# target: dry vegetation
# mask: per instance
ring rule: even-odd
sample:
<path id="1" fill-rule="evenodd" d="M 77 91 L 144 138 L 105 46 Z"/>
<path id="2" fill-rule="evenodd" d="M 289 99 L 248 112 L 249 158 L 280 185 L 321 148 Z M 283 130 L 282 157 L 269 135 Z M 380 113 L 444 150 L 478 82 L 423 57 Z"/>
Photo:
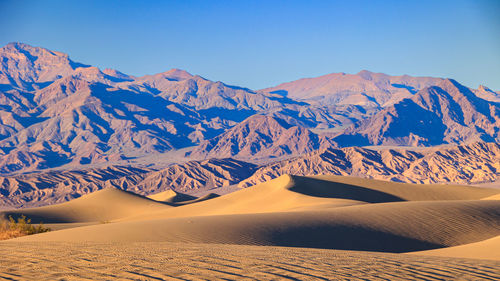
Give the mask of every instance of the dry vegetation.
<path id="1" fill-rule="evenodd" d="M 46 232 L 50 231 L 50 228 L 45 227 L 42 222 L 37 226 L 31 225 L 31 219 L 26 218 L 26 216 L 22 216 L 17 218 L 17 222 L 11 215 L 8 220 L 4 219 L 0 220 L 0 240 L 4 240 L 23 236 Z"/>

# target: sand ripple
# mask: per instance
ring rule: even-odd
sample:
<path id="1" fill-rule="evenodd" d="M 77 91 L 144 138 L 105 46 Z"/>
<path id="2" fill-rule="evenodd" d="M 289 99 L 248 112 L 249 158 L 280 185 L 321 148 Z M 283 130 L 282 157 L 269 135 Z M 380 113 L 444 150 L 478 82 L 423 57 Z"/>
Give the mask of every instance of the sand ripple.
<path id="1" fill-rule="evenodd" d="M 500 261 L 415 256 L 411 255 L 331 250 L 297 248 L 202 244 L 185 244 L 160 242 L 120 244 L 116 243 L 56 243 L 0 243 L 0 264 L 1 268 L 0 279 L 11 280 L 105 280 L 113 279 L 132 280 L 500 280 Z"/>

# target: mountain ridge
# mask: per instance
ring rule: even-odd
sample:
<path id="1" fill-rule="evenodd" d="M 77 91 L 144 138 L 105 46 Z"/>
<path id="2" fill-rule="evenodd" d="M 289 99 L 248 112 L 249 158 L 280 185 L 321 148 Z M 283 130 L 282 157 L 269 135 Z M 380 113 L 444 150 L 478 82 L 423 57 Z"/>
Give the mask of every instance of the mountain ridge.
<path id="1" fill-rule="evenodd" d="M 480 143 L 438 148 L 429 148 L 417 150 L 401 149 L 385 149 L 377 150 L 358 147 L 336 148 L 329 148 L 317 151 L 297 157 L 268 164 L 261 167 L 250 177 L 239 183 L 239 187 L 248 187 L 287 174 L 303 176 L 318 175 L 335 175 L 350 176 L 400 182 L 427 184 L 432 183 L 453 183 L 466 184 L 497 181 L 500 176 L 500 143 Z"/>
<path id="2" fill-rule="evenodd" d="M 468 143 L 478 141 L 485 141 L 496 142 L 500 141 L 499 129 L 500 125 L 500 104 L 479 98 L 471 91 L 454 80 L 450 79 L 445 79 L 435 86 L 424 88 L 411 97 L 403 100 L 380 111 L 372 117 L 359 122 L 335 139 L 341 143 L 353 143 L 357 145 L 394 145 L 429 146 L 447 143 Z"/>
<path id="3" fill-rule="evenodd" d="M 469 143 L 478 141 L 499 142 L 499 104 L 495 101 L 497 93 L 484 86 L 477 89 L 470 89 L 450 80 L 430 77 L 393 76 L 366 71 L 355 74 L 336 73 L 284 83 L 272 88 L 256 91 L 209 80 L 180 69 L 172 69 L 161 73 L 136 77 L 111 69 L 100 69 L 71 60 L 67 54 L 20 43 L 12 43 L 0 49 L 1 64 L 0 69 L 0 174 L 15 174 L 72 167 L 87 168 L 108 163 L 115 165 L 127 165 L 140 162 L 150 156 L 191 147 L 193 159 L 231 157 L 263 163 L 296 156 L 326 147 L 366 145 L 408 145 L 413 146 Z M 280 122 L 262 122 L 255 130 L 256 121 L 245 129 L 241 125 L 260 116 Z M 405 113 L 409 105 L 414 111 Z"/>

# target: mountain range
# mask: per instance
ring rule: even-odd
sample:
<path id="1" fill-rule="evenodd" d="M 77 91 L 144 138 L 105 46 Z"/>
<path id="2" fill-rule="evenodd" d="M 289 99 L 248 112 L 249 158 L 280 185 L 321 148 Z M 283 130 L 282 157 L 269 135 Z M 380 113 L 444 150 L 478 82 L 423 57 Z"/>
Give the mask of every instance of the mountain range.
<path id="1" fill-rule="evenodd" d="M 251 186 L 289 174 L 305 176 L 316 175 L 337 175 L 376 179 L 388 181 L 425 184 L 432 183 L 453 183 L 466 184 L 498 181 L 500 168 L 500 144 L 479 142 L 468 145 L 424 148 L 392 148 L 374 149 L 357 147 L 320 149 L 300 156 L 260 165 L 230 158 L 193 161 L 181 164 L 175 164 L 160 170 L 144 168 L 120 166 L 64 171 L 49 171 L 0 177 L 0 205 L 15 207 L 31 207 L 64 202 L 95 191 L 111 187 L 134 192 L 142 195 L 161 194 L 172 190 L 176 192 L 198 195 L 214 193 L 222 194 Z"/>
<path id="2" fill-rule="evenodd" d="M 166 185 L 183 192 L 191 188 L 233 185 L 246 179 L 240 186 L 247 186 L 292 170 L 304 175 L 315 173 L 347 174 L 409 182 L 469 182 L 495 180 L 500 169 L 491 164 L 498 160 L 498 143 L 500 139 L 500 93 L 483 86 L 472 90 L 452 79 L 428 77 L 394 76 L 364 70 L 356 74 L 335 73 L 313 78 L 306 78 L 259 90 L 253 90 L 206 79 L 179 69 L 173 69 L 162 73 L 137 77 L 112 69 L 101 69 L 71 60 L 67 54 L 21 43 L 11 43 L 0 49 L 0 174 L 4 175 L 1 193 L 8 197 L 24 195 L 26 199 L 4 199 L 13 204 L 23 204 L 31 200 L 43 202 L 52 194 L 39 186 L 50 186 L 62 192 L 56 197 L 64 200 L 110 185 L 124 189 L 132 188 L 143 194 L 159 191 Z M 467 175 L 468 171 L 443 172 L 439 168 L 448 161 L 433 161 L 427 178 L 414 176 L 424 169 L 423 163 L 440 154 L 439 149 L 425 152 L 404 147 L 444 146 L 456 158 L 458 151 L 469 157 L 463 147 L 484 153 L 477 161 L 488 167 L 482 170 L 481 176 Z M 75 177 L 73 172 L 83 170 L 96 172 L 96 178 L 88 181 L 96 184 L 88 184 L 83 175 Z M 66 180 L 79 186 L 73 190 L 59 188 Z M 36 186 L 23 184 L 22 177 L 35 177 Z M 367 149 L 362 146 L 391 146 L 394 150 Z M 302 171 L 300 160 L 317 165 Z M 41 179 L 51 173 L 59 174 L 53 181 Z M 326 167 L 329 160 L 336 168 Z M 179 152 L 183 157 L 173 156 L 173 152 Z M 405 167 L 396 169 L 394 162 Z M 342 168 L 341 162 L 352 166 Z M 100 172 L 108 175 L 102 180 Z M 160 159 L 171 159 L 165 164 Z"/>

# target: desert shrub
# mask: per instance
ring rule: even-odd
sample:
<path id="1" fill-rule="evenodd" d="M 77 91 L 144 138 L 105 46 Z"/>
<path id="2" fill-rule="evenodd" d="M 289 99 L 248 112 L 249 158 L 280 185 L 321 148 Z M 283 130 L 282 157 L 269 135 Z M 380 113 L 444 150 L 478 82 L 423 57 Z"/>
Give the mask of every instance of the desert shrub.
<path id="1" fill-rule="evenodd" d="M 0 221 L 0 240 L 3 240 L 22 236 L 29 235 L 46 232 L 50 231 L 50 228 L 45 227 L 42 222 L 36 226 L 31 224 L 31 219 L 25 218 L 27 217 L 23 215 L 16 220 L 9 215 L 9 219 Z"/>

